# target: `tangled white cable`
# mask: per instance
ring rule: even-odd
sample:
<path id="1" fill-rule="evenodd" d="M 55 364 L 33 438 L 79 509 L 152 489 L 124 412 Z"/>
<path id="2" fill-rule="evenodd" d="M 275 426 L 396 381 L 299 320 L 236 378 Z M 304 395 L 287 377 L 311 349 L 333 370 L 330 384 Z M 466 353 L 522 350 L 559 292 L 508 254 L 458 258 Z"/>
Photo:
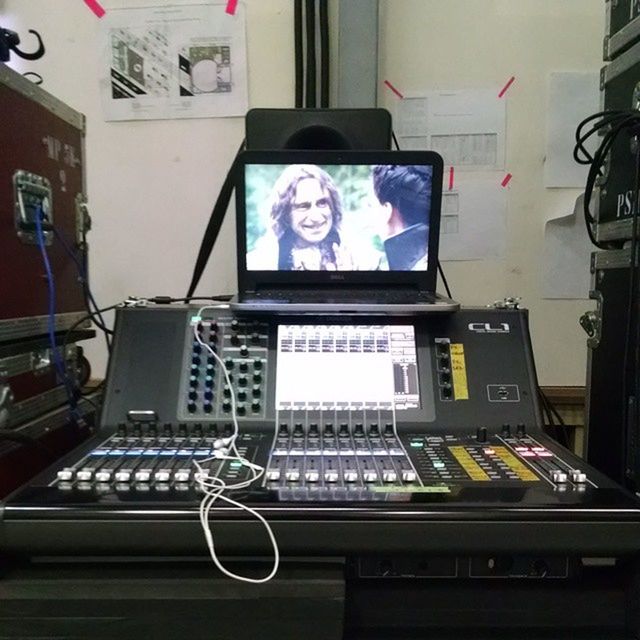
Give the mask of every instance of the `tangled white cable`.
<path id="1" fill-rule="evenodd" d="M 247 488 L 264 475 L 264 468 L 244 458 L 238 451 L 236 443 L 239 433 L 236 411 L 236 399 L 226 367 L 220 358 L 211 347 L 202 340 L 198 331 L 198 325 L 201 321 L 203 311 L 215 307 L 206 306 L 199 309 L 192 321 L 195 340 L 217 361 L 224 376 L 230 395 L 233 430 L 231 437 L 217 439 L 214 443 L 214 455 L 202 460 L 193 462 L 197 470 L 194 478 L 204 494 L 199 507 L 199 516 L 211 557 L 217 568 L 228 577 L 245 582 L 257 584 L 269 581 L 277 573 L 280 558 L 278 545 L 271 527 L 264 517 L 257 511 L 227 496 L 225 492 Z M 224 567 L 218 558 L 210 523 L 210 513 L 217 500 L 221 500 L 252 515 L 264 525 L 272 545 L 274 554 L 274 564 L 268 575 L 262 578 L 253 578 L 236 574 Z M 213 461 L 228 462 L 235 462 L 248 469 L 252 473 L 248 479 L 231 484 L 216 476 L 212 476 L 203 465 Z"/>

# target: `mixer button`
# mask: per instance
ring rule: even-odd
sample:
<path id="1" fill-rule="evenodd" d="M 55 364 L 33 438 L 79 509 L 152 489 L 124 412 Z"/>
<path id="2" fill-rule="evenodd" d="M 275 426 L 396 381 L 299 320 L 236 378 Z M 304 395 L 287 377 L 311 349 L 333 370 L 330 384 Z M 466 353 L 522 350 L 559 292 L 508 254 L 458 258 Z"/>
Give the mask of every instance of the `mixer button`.
<path id="1" fill-rule="evenodd" d="M 373 471 L 364 471 L 363 474 L 363 478 L 365 482 L 376 482 L 378 478 L 378 476 L 377 472 Z"/>
<path id="2" fill-rule="evenodd" d="M 91 470 L 85 469 L 83 469 L 78 471 L 76 475 L 76 479 L 80 481 L 88 481 L 92 479 L 93 473 Z"/>
<path id="3" fill-rule="evenodd" d="M 316 470 L 309 470 L 305 472 L 305 477 L 308 482 L 317 482 L 319 479 L 319 472 Z"/>
<path id="4" fill-rule="evenodd" d="M 170 471 L 166 470 L 160 470 L 155 472 L 154 477 L 157 482 L 169 482 L 171 478 L 171 474 Z"/>
<path id="5" fill-rule="evenodd" d="M 110 470 L 101 470 L 95 473 L 95 479 L 97 482 L 101 482 L 103 483 L 108 482 L 111 480 L 111 476 L 112 474 Z"/>
<path id="6" fill-rule="evenodd" d="M 326 482 L 331 482 L 329 483 L 337 482 L 339 475 L 337 471 L 333 470 L 327 470 L 329 471 L 325 471 L 324 477 Z"/>
<path id="7" fill-rule="evenodd" d="M 136 481 L 141 482 L 149 482 L 151 475 L 150 471 L 146 470 L 142 470 L 135 472 L 134 476 Z"/>
<path id="8" fill-rule="evenodd" d="M 120 470 L 115 473 L 115 479 L 117 482 L 124 483 L 129 482 L 131 479 L 131 471 L 127 470 Z"/>
<path id="9" fill-rule="evenodd" d="M 287 481 L 293 482 L 297 482 L 298 481 L 300 477 L 300 473 L 297 469 L 293 469 L 286 471 L 286 472 L 285 476 Z"/>

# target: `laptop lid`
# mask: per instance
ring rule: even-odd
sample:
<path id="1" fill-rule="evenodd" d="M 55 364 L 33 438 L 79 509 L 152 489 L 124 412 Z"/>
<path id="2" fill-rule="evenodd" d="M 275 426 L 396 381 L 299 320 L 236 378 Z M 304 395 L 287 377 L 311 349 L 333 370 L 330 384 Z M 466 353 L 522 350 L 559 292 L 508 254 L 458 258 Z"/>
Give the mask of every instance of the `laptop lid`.
<path id="1" fill-rule="evenodd" d="M 406 288 L 435 293 L 442 189 L 443 161 L 437 153 L 422 151 L 246 151 L 239 156 L 236 192 L 238 278 L 240 295 L 264 289 L 321 288 Z"/>

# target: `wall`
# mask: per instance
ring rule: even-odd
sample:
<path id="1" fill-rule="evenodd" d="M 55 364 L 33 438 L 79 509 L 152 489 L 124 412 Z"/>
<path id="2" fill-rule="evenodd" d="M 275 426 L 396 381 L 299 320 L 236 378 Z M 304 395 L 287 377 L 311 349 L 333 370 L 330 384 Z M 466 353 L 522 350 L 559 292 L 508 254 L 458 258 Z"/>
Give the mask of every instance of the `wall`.
<path id="1" fill-rule="evenodd" d="M 580 313 L 593 305 L 585 301 L 547 301 L 540 298 L 539 262 L 545 213 L 557 205 L 563 195 L 542 188 L 547 74 L 555 70 L 592 70 L 600 68 L 604 15 L 603 0 L 381 0 L 380 80 L 388 78 L 405 90 L 500 86 L 513 74 L 517 79 L 509 93 L 507 165 L 514 176 L 509 190 L 508 247 L 505 261 L 448 263 L 444 266 L 455 296 L 466 304 L 483 304 L 508 295 L 519 295 L 531 310 L 532 333 L 541 382 L 556 385 L 584 384 L 586 351 L 585 340 L 577 323 Z M 38 71 L 45 79 L 44 88 L 88 116 L 87 163 L 88 192 L 94 226 L 90 236 L 92 284 L 97 301 L 106 306 L 130 295 L 185 295 L 202 233 L 222 181 L 244 133 L 242 118 L 104 123 L 98 89 L 99 52 L 95 46 L 98 21 L 81 0 L 0 0 L 0 24 L 22 32 L 25 50 L 31 44 L 26 29 L 40 30 L 48 48 L 46 58 L 34 63 L 16 62 L 14 68 Z M 250 106 L 291 106 L 293 102 L 293 3 L 289 0 L 246 0 Z M 199 294 L 233 292 L 235 288 L 234 216 L 229 214 L 221 232 L 220 243 L 202 280 Z M 102 0 L 106 8 L 180 3 L 175 0 Z M 106 355 L 101 340 L 91 341 L 88 352 L 98 376 L 103 371 Z M 393 108 L 393 96 L 381 89 L 381 105 Z"/>

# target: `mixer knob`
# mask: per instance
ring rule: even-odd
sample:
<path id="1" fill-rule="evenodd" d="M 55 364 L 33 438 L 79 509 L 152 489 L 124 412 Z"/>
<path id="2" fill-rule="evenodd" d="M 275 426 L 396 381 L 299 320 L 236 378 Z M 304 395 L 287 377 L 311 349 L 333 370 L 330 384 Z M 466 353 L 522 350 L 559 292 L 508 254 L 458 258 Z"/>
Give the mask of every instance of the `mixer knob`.
<path id="1" fill-rule="evenodd" d="M 394 434 L 393 423 L 385 423 L 384 434 L 386 436 L 393 436 Z"/>
<path id="2" fill-rule="evenodd" d="M 526 427 L 524 423 L 521 423 L 517 424 L 516 429 L 517 437 L 521 438 L 526 436 Z"/>
<path id="3" fill-rule="evenodd" d="M 288 424 L 286 423 L 280 423 L 278 433 L 279 436 L 287 436 L 288 434 Z"/>
<path id="4" fill-rule="evenodd" d="M 191 400 L 196 400 L 198 396 L 197 392 L 195 390 L 191 390 L 188 395 L 188 398 Z"/>
<path id="5" fill-rule="evenodd" d="M 248 371 L 248 364 L 246 361 L 242 361 L 239 366 L 239 370 L 244 373 Z"/>
<path id="6" fill-rule="evenodd" d="M 318 424 L 316 423 L 310 423 L 309 426 L 309 435 L 312 436 L 318 436 Z"/>
<path id="7" fill-rule="evenodd" d="M 259 344 L 260 338 L 260 337 L 259 333 L 255 332 L 251 335 L 251 337 L 250 339 L 252 344 Z"/>
<path id="8" fill-rule="evenodd" d="M 204 326 L 202 322 L 199 322 L 197 325 L 197 331 L 200 335 L 203 332 Z"/>
<path id="9" fill-rule="evenodd" d="M 262 375 L 259 373 L 254 373 L 253 378 L 253 382 L 256 383 L 261 383 L 262 381 Z"/>
<path id="10" fill-rule="evenodd" d="M 263 365 L 263 363 L 261 359 L 257 358 L 253 361 L 254 370 L 261 370 Z"/>
<path id="11" fill-rule="evenodd" d="M 141 470 L 136 472 L 135 472 L 134 476 L 136 481 L 139 482 L 149 482 L 151 475 L 150 471 L 145 470 Z"/>
<path id="12" fill-rule="evenodd" d="M 486 443 L 487 441 L 487 431 L 486 427 L 479 427 L 476 434 L 476 438 L 479 443 Z"/>
<path id="13" fill-rule="evenodd" d="M 163 426 L 163 435 L 164 437 L 168 437 L 172 436 L 173 432 L 173 429 L 171 424 L 166 422 Z"/>
<path id="14" fill-rule="evenodd" d="M 378 423 L 371 423 L 369 428 L 369 432 L 371 436 L 378 436 L 379 434 L 379 430 Z"/>
<path id="15" fill-rule="evenodd" d="M 205 385 L 208 389 L 209 388 L 213 387 L 214 381 L 214 380 L 213 376 L 209 375 L 205 377 Z"/>
<path id="16" fill-rule="evenodd" d="M 339 433 L 339 435 L 344 437 L 349 435 L 348 425 L 349 424 L 344 422 L 340 424 Z"/>
<path id="17" fill-rule="evenodd" d="M 334 427 L 333 423 L 329 422 L 328 421 L 325 425 L 324 429 L 325 435 L 330 436 L 334 435 Z"/>
<path id="18" fill-rule="evenodd" d="M 190 375 L 189 383 L 190 387 L 195 388 L 197 388 L 198 384 L 198 380 L 197 376 L 192 375 L 191 377 Z"/>
<path id="19" fill-rule="evenodd" d="M 187 427 L 186 423 L 180 423 L 178 427 L 179 434 L 181 437 L 185 437 L 187 434 Z"/>
<path id="20" fill-rule="evenodd" d="M 199 366 L 195 364 L 192 364 L 190 370 L 191 375 L 197 375 L 199 371 Z"/>
<path id="21" fill-rule="evenodd" d="M 253 397 L 255 398 L 259 398 L 261 395 L 261 389 L 260 385 L 253 385 L 252 392 Z"/>
<path id="22" fill-rule="evenodd" d="M 510 437 L 511 435 L 511 425 L 507 423 L 504 423 L 501 428 L 501 432 L 503 437 Z"/>
<path id="23" fill-rule="evenodd" d="M 243 417 L 246 413 L 246 406 L 242 403 L 238 403 L 236 409 L 237 414 Z"/>
<path id="24" fill-rule="evenodd" d="M 233 334 L 235 335 L 232 335 L 230 340 L 232 345 L 235 346 L 241 345 L 240 344 L 240 339 L 238 335 L 237 334 Z"/>
<path id="25" fill-rule="evenodd" d="M 207 359 L 207 365 L 206 370 L 208 374 L 212 375 L 215 370 L 215 360 L 216 359 L 211 356 Z"/>
<path id="26" fill-rule="evenodd" d="M 198 356 L 194 356 L 192 359 L 192 364 L 198 366 L 201 364 L 201 358 Z"/>
<path id="27" fill-rule="evenodd" d="M 570 473 L 571 481 L 576 484 L 582 484 L 586 483 L 587 479 L 586 474 L 578 469 L 573 469 Z"/>
<path id="28" fill-rule="evenodd" d="M 452 387 L 450 383 L 445 383 L 442 387 L 442 394 L 444 398 L 451 398 L 453 394 Z"/>
<path id="29" fill-rule="evenodd" d="M 174 472 L 174 480 L 180 483 L 189 482 L 191 474 L 190 470 L 186 469 L 182 469 Z"/>
<path id="30" fill-rule="evenodd" d="M 246 399 L 247 395 L 245 390 L 239 390 L 237 394 L 237 399 L 241 401 L 247 400 Z"/>
<path id="31" fill-rule="evenodd" d="M 363 436 L 364 434 L 363 424 L 361 423 L 356 423 L 355 426 L 355 435 L 358 436 Z"/>
<path id="32" fill-rule="evenodd" d="M 202 350 L 202 347 L 200 343 L 198 342 L 194 342 L 193 349 L 193 353 L 196 354 L 200 354 Z"/>
<path id="33" fill-rule="evenodd" d="M 190 402 L 187 407 L 188 412 L 191 413 L 195 413 L 196 409 L 197 408 L 195 403 L 194 402 Z"/>
<path id="34" fill-rule="evenodd" d="M 227 398 L 229 398 L 231 395 L 231 388 L 227 385 L 225 384 L 223 388 L 223 395 Z"/>
<path id="35" fill-rule="evenodd" d="M 249 351 L 247 346 L 246 345 L 242 345 L 240 348 L 240 354 L 242 357 L 246 357 L 249 355 Z"/>
<path id="36" fill-rule="evenodd" d="M 212 403 L 208 402 L 203 405 L 205 413 L 209 414 L 212 413 L 213 409 Z"/>
<path id="37" fill-rule="evenodd" d="M 232 331 L 238 331 L 239 327 L 239 323 L 237 319 L 233 319 L 230 324 L 230 327 Z"/>
<path id="38" fill-rule="evenodd" d="M 233 369 L 234 363 L 232 359 L 230 358 L 226 358 L 224 362 L 226 369 L 229 371 Z"/>
<path id="39" fill-rule="evenodd" d="M 251 405 L 253 413 L 257 413 L 260 411 L 261 405 L 259 401 L 258 400 L 254 400 Z"/>
<path id="40" fill-rule="evenodd" d="M 303 424 L 299 422 L 297 423 L 296 424 L 295 422 L 293 435 L 296 436 L 302 436 L 303 434 Z"/>
<path id="41" fill-rule="evenodd" d="M 224 412 L 228 413 L 231 409 L 231 403 L 229 399 L 225 399 L 222 404 L 222 408 Z"/>
<path id="42" fill-rule="evenodd" d="M 242 375 L 238 377 L 238 382 L 239 386 L 244 387 L 247 385 L 247 377 L 244 375 Z"/>

